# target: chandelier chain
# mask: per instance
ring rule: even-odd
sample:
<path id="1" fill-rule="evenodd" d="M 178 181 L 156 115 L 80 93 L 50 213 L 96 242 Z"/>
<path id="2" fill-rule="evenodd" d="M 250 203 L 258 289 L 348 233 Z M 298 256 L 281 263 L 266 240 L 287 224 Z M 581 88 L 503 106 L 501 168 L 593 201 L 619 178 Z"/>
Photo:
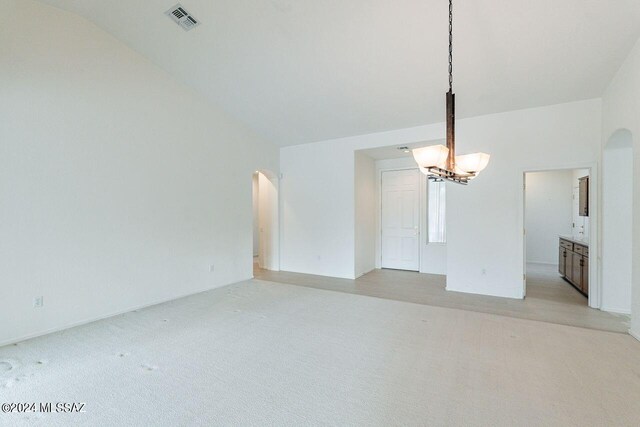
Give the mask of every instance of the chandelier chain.
<path id="1" fill-rule="evenodd" d="M 455 96 L 453 90 L 453 0 L 449 0 L 449 51 L 448 64 L 449 90 L 446 95 L 446 145 L 436 145 L 412 150 L 413 154 L 421 172 L 428 176 L 430 180 L 455 182 L 459 184 L 466 185 L 487 167 L 490 156 L 485 153 L 474 153 L 456 157 L 455 144 Z"/>
<path id="2" fill-rule="evenodd" d="M 452 92 L 453 80 L 453 0 L 449 0 L 449 91 Z"/>

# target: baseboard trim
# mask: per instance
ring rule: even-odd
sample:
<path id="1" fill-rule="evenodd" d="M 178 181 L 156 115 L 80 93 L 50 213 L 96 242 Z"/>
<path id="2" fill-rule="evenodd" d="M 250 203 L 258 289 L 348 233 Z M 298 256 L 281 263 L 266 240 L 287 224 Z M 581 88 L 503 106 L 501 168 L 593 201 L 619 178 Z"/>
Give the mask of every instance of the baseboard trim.
<path id="1" fill-rule="evenodd" d="M 454 289 L 445 284 L 445 290 L 449 292 L 453 292 L 464 293 L 474 295 L 488 296 L 490 297 L 503 298 L 521 300 L 525 297 L 521 294 L 518 296 L 507 295 L 503 295 L 492 293 L 485 293 L 477 291 L 474 291 L 466 289 Z"/>
<path id="2" fill-rule="evenodd" d="M 600 309 L 602 311 L 618 314 L 628 315 L 632 314 L 630 310 L 616 308 L 601 306 Z"/>
<path id="3" fill-rule="evenodd" d="M 57 327 L 19 337 L 9 339 L 0 343 L 0 348 L 9 345 L 58 332 L 113 317 L 134 311 L 154 306 L 172 301 L 205 292 L 222 287 L 252 279 L 252 275 L 251 277 L 234 282 L 206 287 L 196 291 L 190 292 L 173 297 L 139 305 L 105 315 L 101 315 L 87 319 Z"/>
<path id="4" fill-rule="evenodd" d="M 640 341 L 640 333 L 636 333 L 630 329 L 628 331 L 629 335 L 630 335 L 637 340 Z"/>
<path id="5" fill-rule="evenodd" d="M 355 272 L 349 275 L 332 275 L 324 273 L 319 272 L 307 271 L 295 270 L 297 269 L 283 268 L 281 267 L 279 271 L 290 273 L 304 274 L 324 277 L 353 280 L 355 279 Z"/>

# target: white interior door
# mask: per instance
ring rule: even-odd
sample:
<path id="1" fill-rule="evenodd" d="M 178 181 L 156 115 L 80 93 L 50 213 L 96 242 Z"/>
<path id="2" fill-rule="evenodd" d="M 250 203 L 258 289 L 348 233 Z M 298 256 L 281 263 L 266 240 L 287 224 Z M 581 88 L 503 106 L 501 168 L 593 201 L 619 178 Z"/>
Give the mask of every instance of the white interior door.
<path id="1" fill-rule="evenodd" d="M 381 267 L 386 268 L 415 271 L 419 271 L 419 204 L 420 172 L 416 169 L 409 170 L 387 171 L 382 172 L 381 198 Z"/>

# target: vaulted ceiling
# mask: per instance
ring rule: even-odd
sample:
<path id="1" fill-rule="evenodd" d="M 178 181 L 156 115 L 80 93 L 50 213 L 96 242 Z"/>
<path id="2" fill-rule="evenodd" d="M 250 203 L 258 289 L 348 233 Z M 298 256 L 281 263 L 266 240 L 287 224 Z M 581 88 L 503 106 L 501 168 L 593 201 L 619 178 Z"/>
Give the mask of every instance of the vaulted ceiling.
<path id="1" fill-rule="evenodd" d="M 181 0 L 181 4 L 203 24 L 187 33 L 163 14 L 178 0 L 41 0 L 86 17 L 145 56 L 277 145 L 296 144 L 439 122 L 444 120 L 444 94 L 447 89 L 448 0 Z M 454 87 L 459 118 L 599 97 L 640 35 L 640 0 L 458 0 L 454 2 Z"/>

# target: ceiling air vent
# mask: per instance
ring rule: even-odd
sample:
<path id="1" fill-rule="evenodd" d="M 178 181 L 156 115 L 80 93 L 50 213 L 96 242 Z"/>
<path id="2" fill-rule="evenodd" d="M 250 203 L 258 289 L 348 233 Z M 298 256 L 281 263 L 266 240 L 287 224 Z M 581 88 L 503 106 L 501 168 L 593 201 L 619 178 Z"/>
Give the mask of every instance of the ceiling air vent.
<path id="1" fill-rule="evenodd" d="M 182 27 L 186 32 L 194 28 L 200 24 L 198 20 L 197 20 L 184 9 L 181 4 L 177 4 L 164 13 L 173 20 L 177 24 Z"/>

